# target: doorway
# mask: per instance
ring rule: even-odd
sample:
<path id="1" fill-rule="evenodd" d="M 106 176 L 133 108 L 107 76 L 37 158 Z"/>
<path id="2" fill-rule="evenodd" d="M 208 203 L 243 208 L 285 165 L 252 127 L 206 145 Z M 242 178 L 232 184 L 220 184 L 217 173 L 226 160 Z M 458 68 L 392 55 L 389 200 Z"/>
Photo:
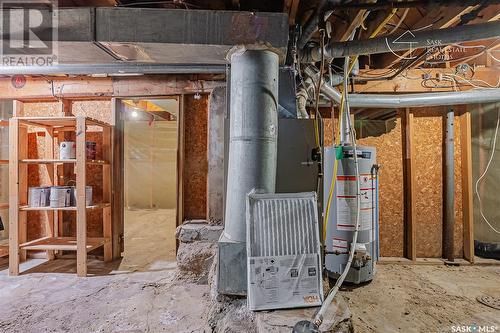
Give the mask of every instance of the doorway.
<path id="1" fill-rule="evenodd" d="M 176 244 L 175 236 L 177 195 L 176 187 L 177 173 L 178 121 L 179 105 L 178 98 L 174 97 L 158 99 L 125 99 L 121 101 L 122 107 L 124 138 L 124 241 L 124 250 L 121 268 L 133 271 L 143 271 L 160 269 L 170 266 L 175 262 Z"/>

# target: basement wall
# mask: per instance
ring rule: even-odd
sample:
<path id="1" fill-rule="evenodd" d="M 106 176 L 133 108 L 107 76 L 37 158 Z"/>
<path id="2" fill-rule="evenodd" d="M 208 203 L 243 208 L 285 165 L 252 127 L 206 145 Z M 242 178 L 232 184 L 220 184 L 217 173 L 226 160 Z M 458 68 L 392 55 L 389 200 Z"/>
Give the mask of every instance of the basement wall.
<path id="1" fill-rule="evenodd" d="M 492 155 L 495 131 L 498 118 L 500 114 L 500 103 L 492 103 L 481 105 L 473 105 L 469 106 L 472 120 L 472 149 L 473 189 L 475 188 L 476 183 L 479 178 L 485 171 L 489 160 Z M 478 191 L 481 197 L 483 214 L 494 229 L 500 230 L 500 195 L 500 135 L 497 135 L 497 140 L 494 154 L 487 172 L 481 181 L 478 185 Z M 500 234 L 496 233 L 481 216 L 481 211 L 479 201 L 477 196 L 473 190 L 474 216 L 474 239 L 484 243 L 500 243 Z"/>
<path id="2" fill-rule="evenodd" d="M 438 258 L 442 257 L 443 221 L 443 176 L 444 158 L 443 154 L 444 117 L 447 111 L 446 107 L 410 109 L 414 116 L 414 126 L 415 134 L 412 142 L 415 152 L 416 221 L 415 222 L 417 238 L 417 257 L 424 258 Z M 377 136 L 365 136 L 364 132 L 369 134 L 366 128 L 373 128 L 377 127 L 376 121 L 364 120 L 362 129 L 356 121 L 357 135 L 361 133 L 362 137 L 358 139 L 358 144 L 377 148 L 377 162 L 381 167 L 379 172 L 380 234 L 380 252 L 383 257 L 404 257 L 405 231 L 403 161 L 403 139 L 406 131 L 402 127 L 401 111 L 395 120 L 387 122 L 387 132 Z M 466 109 L 462 105 L 453 108 L 456 112 L 455 123 L 455 228 L 454 232 L 455 246 L 455 254 L 458 259 L 463 257 L 462 189 L 461 184 L 461 153 L 459 113 Z M 333 123 L 331 118 L 324 118 L 325 135 L 324 140 L 327 145 L 332 143 Z"/>

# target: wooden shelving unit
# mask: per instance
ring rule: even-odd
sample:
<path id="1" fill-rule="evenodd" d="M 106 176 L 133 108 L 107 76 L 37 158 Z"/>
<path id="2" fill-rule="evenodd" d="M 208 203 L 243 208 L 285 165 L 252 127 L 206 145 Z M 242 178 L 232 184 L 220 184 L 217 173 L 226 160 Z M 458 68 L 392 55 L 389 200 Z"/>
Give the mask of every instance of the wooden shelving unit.
<path id="1" fill-rule="evenodd" d="M 8 255 L 9 251 L 8 242 L 7 238 L 6 240 L 1 240 L 0 243 L 0 258 Z M 8 127 L 10 123 L 6 120 L 0 120 L 0 127 Z M 0 202 L 0 210 L 9 208 L 9 204 L 5 202 Z M 9 164 L 9 160 L 1 159 L 0 160 L 0 166 Z"/>
<path id="2" fill-rule="evenodd" d="M 30 250 L 47 251 L 48 259 L 54 259 L 58 251 L 76 251 L 77 275 L 83 277 L 87 275 L 87 253 L 99 247 L 104 247 L 104 261 L 112 261 L 111 178 L 111 170 L 109 161 L 111 160 L 111 126 L 102 122 L 84 117 L 78 116 L 74 117 L 15 117 L 10 119 L 9 181 L 10 185 L 10 218 L 9 271 L 10 275 L 19 275 L 19 262 L 26 259 L 26 251 Z M 61 165 L 73 165 L 76 176 L 76 206 L 56 208 L 48 207 L 28 207 L 27 203 L 28 179 L 27 170 L 28 164 L 46 165 L 50 180 L 50 186 L 59 184 L 60 178 L 64 179 L 64 173 L 56 166 Z M 103 202 L 89 206 L 85 206 L 86 196 L 85 188 L 87 176 L 86 165 L 101 165 L 103 169 Z M 28 149 L 27 130 L 29 126 L 46 128 L 46 150 L 44 158 L 38 159 L 28 159 Z M 27 215 L 28 211 L 43 211 L 48 217 L 47 235 L 38 239 L 27 241 Z M 54 152 L 55 140 L 61 132 L 76 132 L 76 159 L 65 160 L 59 159 Z M 86 160 L 86 134 L 89 126 L 100 126 L 103 132 L 102 156 L 103 160 Z M 93 238 L 87 237 L 87 210 L 103 209 L 103 233 L 102 237 Z M 76 211 L 76 237 L 69 237 L 60 232 L 59 223 L 63 216 L 63 211 Z"/>

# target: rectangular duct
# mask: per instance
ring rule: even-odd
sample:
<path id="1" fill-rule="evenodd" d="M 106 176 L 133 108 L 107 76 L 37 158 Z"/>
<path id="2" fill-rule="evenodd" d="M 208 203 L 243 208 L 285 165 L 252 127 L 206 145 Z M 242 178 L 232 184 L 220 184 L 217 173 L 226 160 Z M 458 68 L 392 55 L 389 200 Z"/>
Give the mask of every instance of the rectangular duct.
<path id="1" fill-rule="evenodd" d="M 81 7 L 55 9 L 58 18 L 57 23 L 59 52 L 57 58 L 59 65 L 82 64 L 145 63 L 227 65 L 226 54 L 233 46 L 243 44 L 265 44 L 271 46 L 280 53 L 280 60 L 284 59 L 288 43 L 288 19 L 285 13 L 244 12 L 211 10 L 190 10 L 155 8 L 156 9 L 100 7 L 96 8 Z M 45 34 L 38 37 L 46 41 L 48 36 Z M 11 9 L 0 9 L 0 17 L 6 11 Z"/>
<path id="2" fill-rule="evenodd" d="M 303 193 L 269 194 L 249 193 L 247 200 L 247 234 L 248 304 L 250 309 L 258 310 L 312 306 L 320 305 L 323 299 L 317 202 L 317 196 L 315 192 Z"/>

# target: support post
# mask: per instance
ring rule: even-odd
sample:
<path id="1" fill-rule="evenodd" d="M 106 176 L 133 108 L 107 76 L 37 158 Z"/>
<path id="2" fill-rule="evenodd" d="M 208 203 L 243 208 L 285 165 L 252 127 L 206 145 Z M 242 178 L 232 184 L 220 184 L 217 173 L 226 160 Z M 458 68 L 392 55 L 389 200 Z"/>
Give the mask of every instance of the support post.
<path id="1" fill-rule="evenodd" d="M 111 229 L 112 235 L 112 259 L 119 259 L 124 249 L 124 242 L 123 238 L 124 232 L 124 170 L 123 166 L 124 162 L 124 138 L 123 119 L 121 116 L 121 99 L 113 98 L 111 103 L 112 111 L 112 116 L 111 125 L 113 125 L 112 136 L 112 154 L 111 158 L 112 172 L 112 199 L 111 203 L 112 207 L 112 225 Z"/>
<path id="2" fill-rule="evenodd" d="M 76 198 L 76 207 L 77 211 L 76 222 L 77 262 L 77 275 L 84 278 L 87 274 L 87 240 L 86 236 L 87 232 L 86 223 L 86 154 L 86 121 L 85 117 L 78 116 L 76 119 Z"/>
<path id="3" fill-rule="evenodd" d="M 177 198 L 176 221 L 176 226 L 180 226 L 183 222 L 184 216 L 184 151 L 185 147 L 184 136 L 185 102 L 185 96 L 181 95 L 179 98 L 179 107 L 177 121 L 177 143 L 178 147 L 177 152 L 177 177 L 176 186 Z M 178 240 L 176 240 L 176 250 L 178 246 Z"/>
<path id="4" fill-rule="evenodd" d="M 473 264 L 474 261 L 474 256 L 473 215 L 473 193 L 472 170 L 472 149 L 471 140 L 472 136 L 471 131 L 471 113 L 467 111 L 460 116 L 461 127 L 461 149 L 462 153 L 461 157 L 462 175 L 462 199 L 463 221 L 463 228 L 464 258 Z"/>
<path id="5" fill-rule="evenodd" d="M 103 178 L 103 203 L 107 204 L 112 202 L 111 193 L 111 127 L 107 126 L 103 126 L 102 153 L 103 151 L 102 158 L 107 163 L 102 166 Z M 104 246 L 104 261 L 108 262 L 113 259 L 112 237 L 112 217 L 111 206 L 105 206 L 103 209 L 103 235 L 105 243 Z"/>
<path id="6" fill-rule="evenodd" d="M 449 109 L 446 115 L 445 153 L 445 175 L 444 179 L 445 183 L 445 194 L 443 238 L 443 257 L 452 263 L 454 260 L 454 236 L 455 216 L 454 203 L 455 205 L 454 186 L 455 188 L 454 174 L 454 113 L 453 109 Z"/>
<path id="7" fill-rule="evenodd" d="M 404 167 L 403 165 L 405 184 L 404 198 L 405 206 L 405 239 L 406 239 L 404 248 L 405 256 L 412 261 L 416 261 L 417 257 L 416 252 L 416 228 L 415 224 L 416 218 L 416 213 L 415 176 L 415 165 L 413 141 L 414 131 L 414 117 L 409 108 L 406 108 L 402 116 L 404 132 Z"/>
<path id="8" fill-rule="evenodd" d="M 9 120 L 9 275 L 14 276 L 19 275 L 19 263 L 20 259 L 19 242 L 19 188 L 18 184 L 19 170 L 18 140 L 19 120 L 15 118 Z"/>
<path id="9" fill-rule="evenodd" d="M 246 294 L 247 275 L 246 269 L 246 196 L 253 189 L 259 189 L 271 194 L 275 191 L 277 152 L 277 139 L 278 123 L 277 114 L 279 62 L 277 53 L 267 50 L 246 50 L 242 52 L 238 49 L 230 55 L 231 63 L 230 86 L 230 129 L 226 205 L 224 220 L 226 225 L 219 241 L 218 291 L 224 294 L 242 295 Z"/>

